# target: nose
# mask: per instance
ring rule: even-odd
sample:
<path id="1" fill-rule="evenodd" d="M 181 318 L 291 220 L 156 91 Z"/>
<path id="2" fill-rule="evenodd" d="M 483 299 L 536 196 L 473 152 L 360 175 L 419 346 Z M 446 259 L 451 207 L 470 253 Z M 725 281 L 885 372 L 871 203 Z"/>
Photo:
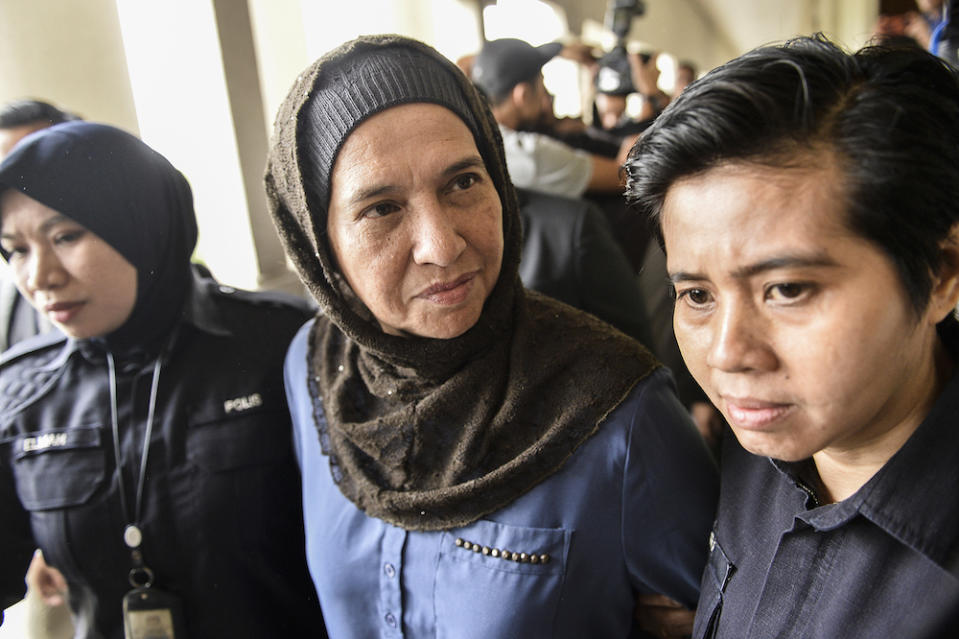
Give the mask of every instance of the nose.
<path id="1" fill-rule="evenodd" d="M 417 206 L 413 218 L 413 259 L 418 264 L 429 264 L 445 267 L 452 265 L 466 249 L 467 243 L 459 228 L 457 213 L 444 206 L 438 199 L 433 198 Z"/>
<path id="2" fill-rule="evenodd" d="M 32 291 L 53 289 L 62 286 L 67 280 L 66 270 L 54 251 L 46 248 L 37 248 L 31 252 L 26 266 L 25 283 L 27 290 Z"/>
<path id="3" fill-rule="evenodd" d="M 730 304 L 722 308 L 714 317 L 706 363 L 709 367 L 726 372 L 747 372 L 772 370 L 776 365 L 775 354 L 767 338 L 764 320 L 755 309 Z"/>

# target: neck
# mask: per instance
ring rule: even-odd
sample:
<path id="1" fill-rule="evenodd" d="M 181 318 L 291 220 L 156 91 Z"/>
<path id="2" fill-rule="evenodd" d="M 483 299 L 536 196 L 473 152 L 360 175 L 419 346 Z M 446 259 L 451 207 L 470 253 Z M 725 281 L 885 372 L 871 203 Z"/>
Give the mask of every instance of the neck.
<path id="1" fill-rule="evenodd" d="M 941 341 L 937 339 L 925 373 L 915 376 L 916 387 L 922 389 L 917 400 L 910 406 L 900 410 L 900 415 L 889 424 L 877 423 L 878 427 L 870 427 L 851 444 L 843 444 L 826 448 L 813 455 L 820 482 L 820 502 L 831 503 L 841 501 L 852 495 L 871 479 L 908 440 L 926 417 L 945 384 L 952 375 L 953 363 Z"/>
<path id="2" fill-rule="evenodd" d="M 509 100 L 507 100 L 502 103 L 492 108 L 492 112 L 495 119 L 499 124 L 515 131 L 520 130 L 521 119 Z"/>

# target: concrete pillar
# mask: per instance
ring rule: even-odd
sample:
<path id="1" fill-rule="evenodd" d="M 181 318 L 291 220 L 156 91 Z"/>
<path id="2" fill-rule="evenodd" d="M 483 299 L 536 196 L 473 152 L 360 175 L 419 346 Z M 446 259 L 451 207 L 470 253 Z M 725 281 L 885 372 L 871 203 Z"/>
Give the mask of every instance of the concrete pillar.
<path id="1" fill-rule="evenodd" d="M 268 128 L 265 124 L 272 121 L 272 115 L 265 114 L 258 62 L 250 15 L 246 0 L 214 0 L 213 4 L 230 109 L 247 207 L 247 212 L 258 273 L 257 284 L 262 288 L 300 292 L 299 281 L 287 266 L 285 253 L 269 213 L 263 186 L 263 176 L 268 148 Z"/>
<path id="2" fill-rule="evenodd" d="M 44 99 L 88 119 L 112 124 L 136 134 L 139 130 L 114 0 L 3 0 L 0 4 L 0 103 L 23 98 Z"/>
<path id="3" fill-rule="evenodd" d="M 171 160 L 189 179 L 193 188 L 199 228 L 197 258 L 205 262 L 221 281 L 244 288 L 298 288 L 292 275 L 288 275 L 272 222 L 268 220 L 261 182 L 266 150 L 266 126 L 259 86 L 253 40 L 246 0 L 168 0 L 162 3 L 145 3 L 140 0 L 116 0 L 126 49 L 131 81 L 143 139 Z"/>

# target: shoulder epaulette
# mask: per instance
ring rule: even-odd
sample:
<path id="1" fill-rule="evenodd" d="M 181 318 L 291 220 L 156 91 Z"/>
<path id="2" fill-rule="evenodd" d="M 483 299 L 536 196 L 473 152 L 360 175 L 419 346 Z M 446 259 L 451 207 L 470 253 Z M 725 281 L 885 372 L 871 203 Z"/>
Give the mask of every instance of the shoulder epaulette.
<path id="1" fill-rule="evenodd" d="M 280 291 L 273 290 L 253 291 L 241 289 L 210 281 L 207 285 L 215 296 L 258 305 L 265 305 L 296 310 L 302 313 L 313 314 L 316 309 L 315 303 L 303 297 Z"/>
<path id="2" fill-rule="evenodd" d="M 65 342 L 67 338 L 59 331 L 55 329 L 39 334 L 18 342 L 0 354 L 0 369 L 12 361 L 30 354 L 47 349 Z"/>
<path id="3" fill-rule="evenodd" d="M 62 372 L 71 350 L 63 348 L 67 342 L 66 337 L 56 331 L 28 339 L 15 345 L 0 355 L 0 427 L 9 418 L 39 398 L 44 396 Z"/>

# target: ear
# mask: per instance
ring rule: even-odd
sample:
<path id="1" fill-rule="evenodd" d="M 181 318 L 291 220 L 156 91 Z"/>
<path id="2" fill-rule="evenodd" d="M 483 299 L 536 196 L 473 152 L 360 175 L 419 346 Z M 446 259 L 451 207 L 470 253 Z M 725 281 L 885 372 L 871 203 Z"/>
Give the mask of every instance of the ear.
<path id="1" fill-rule="evenodd" d="M 530 100 L 533 93 L 533 88 L 530 82 L 521 82 L 514 86 L 511 93 L 511 97 L 514 105 L 518 106 L 526 104 Z"/>
<path id="2" fill-rule="evenodd" d="M 937 323 L 956 310 L 959 299 L 959 221 L 952 226 L 949 233 L 940 245 L 942 259 L 939 272 L 934 275 L 929 305 L 930 317 Z"/>

